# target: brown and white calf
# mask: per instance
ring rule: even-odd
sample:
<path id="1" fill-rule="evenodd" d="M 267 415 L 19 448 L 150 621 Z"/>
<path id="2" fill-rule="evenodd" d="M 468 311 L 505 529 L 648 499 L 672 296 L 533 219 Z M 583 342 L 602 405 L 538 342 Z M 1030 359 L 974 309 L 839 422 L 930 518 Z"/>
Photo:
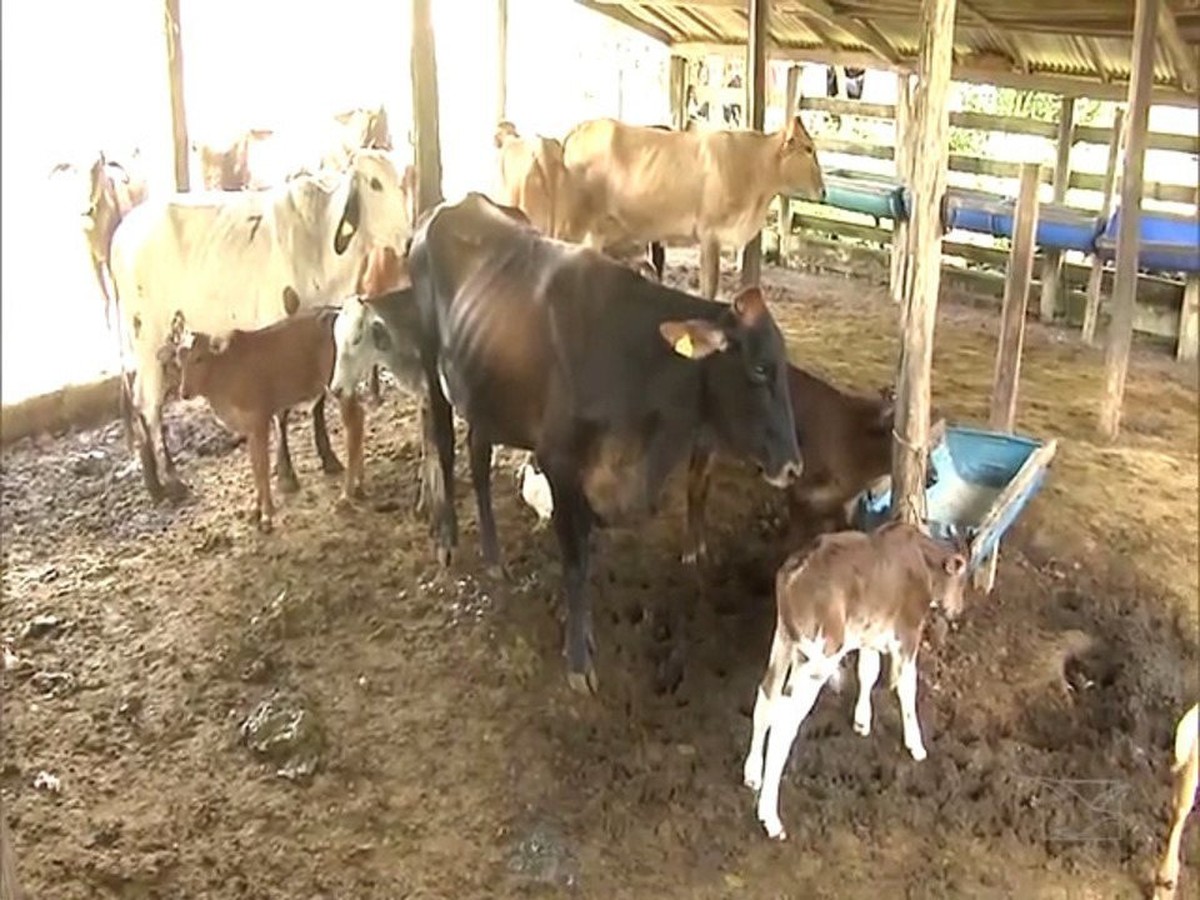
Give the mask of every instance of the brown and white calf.
<path id="1" fill-rule="evenodd" d="M 235 433 L 247 436 L 257 500 L 252 515 L 262 532 L 271 531 L 274 510 L 270 487 L 269 450 L 272 417 L 286 409 L 324 396 L 335 363 L 334 323 L 339 310 L 335 307 L 300 308 L 293 316 L 263 328 L 251 331 L 234 330 L 223 337 L 185 331 L 182 315 L 176 318 L 173 337 L 178 349 L 181 399 L 204 396 L 219 419 Z M 342 501 L 361 496 L 363 460 L 363 413 L 353 393 L 338 397 L 346 438 L 347 460 Z"/>
<path id="2" fill-rule="evenodd" d="M 1158 869 L 1153 900 L 1171 900 L 1176 896 L 1180 866 L 1180 846 L 1185 823 L 1194 805 L 1200 768 L 1200 704 L 1194 704 L 1181 718 L 1177 724 L 1174 737 L 1173 771 L 1175 779 L 1171 825 L 1166 848 Z"/>
<path id="3" fill-rule="evenodd" d="M 405 261 L 392 246 L 376 245 L 363 260 L 357 283 L 357 295 L 364 300 L 379 298 L 392 292 L 411 286 L 411 281 Z M 369 386 L 370 394 L 374 402 L 379 403 L 381 396 L 378 365 L 373 365 L 370 374 Z"/>
<path id="4" fill-rule="evenodd" d="M 854 713 L 854 731 L 865 736 L 871 732 L 870 692 L 879 675 L 881 653 L 890 654 L 890 686 L 896 690 L 901 708 L 904 744 L 917 762 L 926 758 L 916 711 L 917 677 L 916 658 L 926 617 L 933 606 L 940 606 L 951 619 L 961 611 L 968 562 L 963 551 L 929 537 L 915 526 L 894 521 L 871 533 L 845 531 L 820 537 L 809 553 L 795 553 L 783 563 L 776 577 L 777 620 L 769 662 L 754 704 L 752 741 L 744 763 L 744 784 L 758 792 L 757 814 L 769 837 L 782 841 L 786 836 L 777 808 L 780 779 L 794 739 L 826 681 L 835 675 L 845 654 L 858 650 L 859 694 Z"/>

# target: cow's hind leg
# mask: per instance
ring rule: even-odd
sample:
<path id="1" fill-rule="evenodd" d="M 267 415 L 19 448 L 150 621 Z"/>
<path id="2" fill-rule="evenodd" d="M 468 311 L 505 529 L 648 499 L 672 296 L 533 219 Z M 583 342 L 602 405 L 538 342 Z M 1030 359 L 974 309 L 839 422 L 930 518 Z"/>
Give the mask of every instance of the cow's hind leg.
<path id="1" fill-rule="evenodd" d="M 665 251 L 663 245 L 658 242 L 651 242 L 649 245 L 649 256 L 651 263 L 657 274 L 658 280 L 661 282 L 663 278 L 665 269 Z"/>
<path id="2" fill-rule="evenodd" d="M 312 415 L 315 446 L 322 465 L 322 471 L 326 474 L 340 474 L 344 472 L 344 467 L 337 457 L 332 448 L 329 437 L 325 413 L 325 405 L 326 395 L 322 392 L 314 402 L 312 409 Z M 342 424 L 345 428 L 345 419 Z"/>
<path id="3" fill-rule="evenodd" d="M 270 456 L 269 452 L 270 426 L 270 418 L 253 425 L 248 436 L 248 447 L 255 489 L 255 503 L 251 513 L 251 519 L 263 533 L 269 533 L 273 527 L 273 505 L 270 486 Z"/>
<path id="4" fill-rule="evenodd" d="M 787 838 L 779 815 L 779 787 L 783 770 L 800 726 L 815 703 L 822 687 L 836 663 L 831 668 L 829 660 L 817 659 L 793 667 L 782 697 L 772 707 L 766 742 L 766 753 L 763 780 L 757 803 L 757 815 L 769 837 L 779 841 Z"/>
<path id="5" fill-rule="evenodd" d="M 276 459 L 276 475 L 280 490 L 284 493 L 296 493 L 299 489 L 299 483 L 295 473 L 290 453 L 288 434 L 290 410 L 285 409 L 276 414 L 275 420 L 277 424 L 278 440 Z"/>
<path id="6" fill-rule="evenodd" d="M 162 413 L 164 399 L 165 379 L 161 364 L 156 363 L 142 367 L 136 379 L 138 400 L 138 410 L 141 418 L 144 441 L 141 450 L 143 475 L 148 491 L 155 500 L 165 498 L 176 502 L 187 496 L 188 489 L 175 472 L 173 461 L 169 461 L 165 446 Z M 160 473 L 164 476 L 160 482 Z"/>
<path id="7" fill-rule="evenodd" d="M 427 381 L 429 385 L 428 412 L 424 424 L 424 452 L 426 460 L 432 460 L 436 451 L 437 465 L 430 463 L 424 468 L 430 480 L 426 487 L 431 515 L 431 525 L 438 559 L 441 565 L 448 566 L 457 543 L 457 521 L 454 500 L 454 452 L 453 412 L 448 400 L 443 394 L 436 374 L 430 375 L 427 370 Z"/>
<path id="8" fill-rule="evenodd" d="M 352 500 L 361 499 L 363 495 L 363 409 L 355 394 L 351 392 L 340 399 L 339 403 L 345 436 L 347 460 L 342 494 L 338 502 L 343 506 L 348 506 Z"/>
<path id="9" fill-rule="evenodd" d="M 597 693 L 598 682 L 594 666 L 595 643 L 589 598 L 585 595 L 589 558 L 589 541 L 592 522 L 592 513 L 581 487 L 569 474 L 570 467 L 558 468 L 539 459 L 539 464 L 550 483 L 553 505 L 552 519 L 562 556 L 567 612 L 565 650 L 570 688 L 582 693 Z"/>
<path id="10" fill-rule="evenodd" d="M 502 569 L 491 494 L 491 471 L 493 452 L 492 444 L 481 429 L 475 426 L 469 426 L 468 434 L 469 461 L 473 488 L 476 497 L 482 557 L 486 567 L 498 573 L 502 573 Z"/>
<path id="11" fill-rule="evenodd" d="M 904 742 L 914 761 L 923 761 L 928 756 L 922 740 L 916 708 L 917 687 L 918 683 L 916 661 L 916 648 L 910 651 L 899 649 L 893 652 L 903 654 L 899 661 L 895 687 L 901 708 Z"/>

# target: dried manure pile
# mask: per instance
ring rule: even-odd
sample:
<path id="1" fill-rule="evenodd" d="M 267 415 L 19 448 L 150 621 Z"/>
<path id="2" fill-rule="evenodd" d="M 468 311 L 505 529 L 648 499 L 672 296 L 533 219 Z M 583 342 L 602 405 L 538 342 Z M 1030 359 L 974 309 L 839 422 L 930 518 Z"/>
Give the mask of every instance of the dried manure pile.
<path id="1" fill-rule="evenodd" d="M 616 898 L 1141 897 L 1166 834 L 1172 727 L 1197 693 L 1197 396 L 1194 378 L 1146 353 L 1132 367 L 1123 438 L 1112 448 L 1093 441 L 1103 355 L 1031 325 L 1022 377 L 1019 430 L 1061 442 L 1049 482 L 1004 541 L 995 594 L 971 597 L 955 628 L 932 627 L 922 652 L 918 703 L 929 759 L 916 764 L 903 749 L 897 701 L 879 685 L 871 737 L 852 732 L 853 666 L 841 694 L 826 691 L 798 738 L 780 793 L 789 842 L 767 842 L 740 778 L 754 696 L 773 630 L 772 574 L 783 557 L 784 502 L 750 472 L 730 463 L 719 468 L 710 506 L 712 561 L 701 579 L 682 565 L 682 479 L 673 483 L 662 515 L 642 529 L 600 535 L 594 577 L 600 694 L 592 700 L 570 693 L 563 672 L 555 540 L 517 496 L 514 453 L 497 453 L 496 510 L 509 578 L 489 578 L 479 563 L 465 452 L 458 453 L 462 548 L 450 572 L 438 572 L 424 521 L 413 513 L 419 457 L 415 412 L 393 388 L 367 416 L 367 501 L 335 512 L 339 479 L 321 474 L 305 416 L 292 429 L 301 492 L 281 497 L 275 533 L 263 536 L 245 519 L 251 496 L 246 459 L 202 406 L 174 406 L 167 423 L 193 495 L 179 507 L 150 505 L 117 427 L 18 443 L 3 454 L 3 755 L 0 782 L 22 883 L 31 898 L 455 898 L 537 896 Z M 768 294 L 796 362 L 868 391 L 893 379 L 895 307 L 860 283 L 771 271 Z M 951 421 L 983 422 L 993 366 L 995 315 L 945 302 L 938 328 L 933 399 Z M 656 690 L 672 604 L 685 606 L 689 656 L 677 690 Z M 1200 828 L 1194 822 L 1184 842 L 1184 890 L 1200 882 Z"/>

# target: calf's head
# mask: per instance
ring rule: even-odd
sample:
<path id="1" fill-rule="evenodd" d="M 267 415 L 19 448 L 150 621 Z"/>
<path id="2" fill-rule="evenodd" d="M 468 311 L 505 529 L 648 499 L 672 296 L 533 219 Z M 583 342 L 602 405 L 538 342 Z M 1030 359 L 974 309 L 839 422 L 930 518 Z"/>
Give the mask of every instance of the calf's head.
<path id="1" fill-rule="evenodd" d="M 352 238 L 360 232 L 365 242 L 401 247 L 412 234 L 412 209 L 411 198 L 413 173 L 410 167 L 401 171 L 386 151 L 364 149 L 356 152 L 348 173 L 349 182 L 344 207 L 334 235 L 334 250 L 339 255 L 344 254 Z"/>
<path id="2" fill-rule="evenodd" d="M 929 573 L 933 605 L 941 609 L 949 620 L 956 619 L 961 612 L 964 604 L 964 595 L 968 574 L 968 549 L 964 541 L 941 542 L 923 536 L 923 552 Z"/>
<path id="3" fill-rule="evenodd" d="M 802 468 L 787 380 L 787 361 L 784 341 L 758 288 L 751 287 L 737 295 L 726 313 L 716 322 L 699 319 L 663 322 L 659 331 L 677 353 L 692 360 L 706 360 L 703 378 L 707 419 L 720 441 L 733 453 L 757 462 L 767 482 L 781 488 L 800 474 Z"/>
<path id="4" fill-rule="evenodd" d="M 384 365 L 403 383 L 410 384 L 419 380 L 422 371 L 419 348 L 414 335 L 410 341 L 404 333 L 399 334 L 389 327 L 372 302 L 356 296 L 345 301 L 334 323 L 335 363 L 329 386 L 335 397 L 351 394 L 373 366 Z M 417 312 L 412 288 L 407 288 L 397 293 L 385 295 L 390 301 L 410 305 L 414 320 Z"/>
<path id="5" fill-rule="evenodd" d="M 175 363 L 179 371 L 179 395 L 181 399 L 186 400 L 199 396 L 206 396 L 211 386 L 211 379 L 214 362 L 229 346 L 230 338 L 212 336 L 202 333 L 194 333 L 185 329 L 179 330 L 173 329 L 172 341 L 175 348 Z"/>
<path id="6" fill-rule="evenodd" d="M 820 200 L 824 194 L 824 183 L 814 143 L 799 116 L 794 116 L 780 134 L 779 161 L 779 173 L 784 192 L 796 193 L 810 200 Z"/>

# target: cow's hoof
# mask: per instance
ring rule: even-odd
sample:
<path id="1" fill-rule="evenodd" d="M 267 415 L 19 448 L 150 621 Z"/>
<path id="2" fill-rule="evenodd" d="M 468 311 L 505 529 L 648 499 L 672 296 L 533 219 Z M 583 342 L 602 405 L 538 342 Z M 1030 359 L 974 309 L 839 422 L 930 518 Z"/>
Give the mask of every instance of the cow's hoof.
<path id="1" fill-rule="evenodd" d="M 856 719 L 853 724 L 853 729 L 855 733 L 861 736 L 869 736 L 871 729 L 870 721 L 864 722 Z"/>
<path id="2" fill-rule="evenodd" d="M 500 582 L 509 582 L 513 579 L 510 572 L 504 562 L 499 562 L 485 563 L 485 572 L 489 578 L 493 579 Z"/>
<path id="3" fill-rule="evenodd" d="M 294 473 L 288 474 L 281 474 L 277 476 L 277 482 L 278 488 L 282 493 L 289 494 L 297 493 L 300 489 L 299 483 Z"/>
<path id="4" fill-rule="evenodd" d="M 598 695 L 598 680 L 594 666 L 590 665 L 582 672 L 568 672 L 568 683 L 571 690 L 577 693 L 590 696 Z"/>
<path id="5" fill-rule="evenodd" d="M 162 486 L 165 498 L 172 503 L 178 503 L 184 500 L 188 497 L 190 491 L 187 485 L 177 477 L 166 479 Z"/>
<path id="6" fill-rule="evenodd" d="M 920 762 L 927 758 L 927 751 L 922 745 L 918 745 L 915 747 L 910 747 L 909 751 L 914 761 Z"/>
<path id="7" fill-rule="evenodd" d="M 270 534 L 273 530 L 273 519 L 265 516 L 260 518 L 258 525 L 258 530 L 264 534 Z"/>
<path id="8" fill-rule="evenodd" d="M 436 558 L 439 565 L 443 568 L 448 568 L 451 563 L 452 553 L 449 547 L 438 546 L 435 550 Z"/>
<path id="9" fill-rule="evenodd" d="M 344 465 L 335 457 L 331 456 L 322 460 L 322 470 L 325 474 L 330 475 L 342 474 L 345 470 Z"/>
<path id="10" fill-rule="evenodd" d="M 347 514 L 353 512 L 356 507 L 353 499 L 348 495 L 343 493 L 337 499 L 334 504 L 334 510 L 339 514 Z"/>

